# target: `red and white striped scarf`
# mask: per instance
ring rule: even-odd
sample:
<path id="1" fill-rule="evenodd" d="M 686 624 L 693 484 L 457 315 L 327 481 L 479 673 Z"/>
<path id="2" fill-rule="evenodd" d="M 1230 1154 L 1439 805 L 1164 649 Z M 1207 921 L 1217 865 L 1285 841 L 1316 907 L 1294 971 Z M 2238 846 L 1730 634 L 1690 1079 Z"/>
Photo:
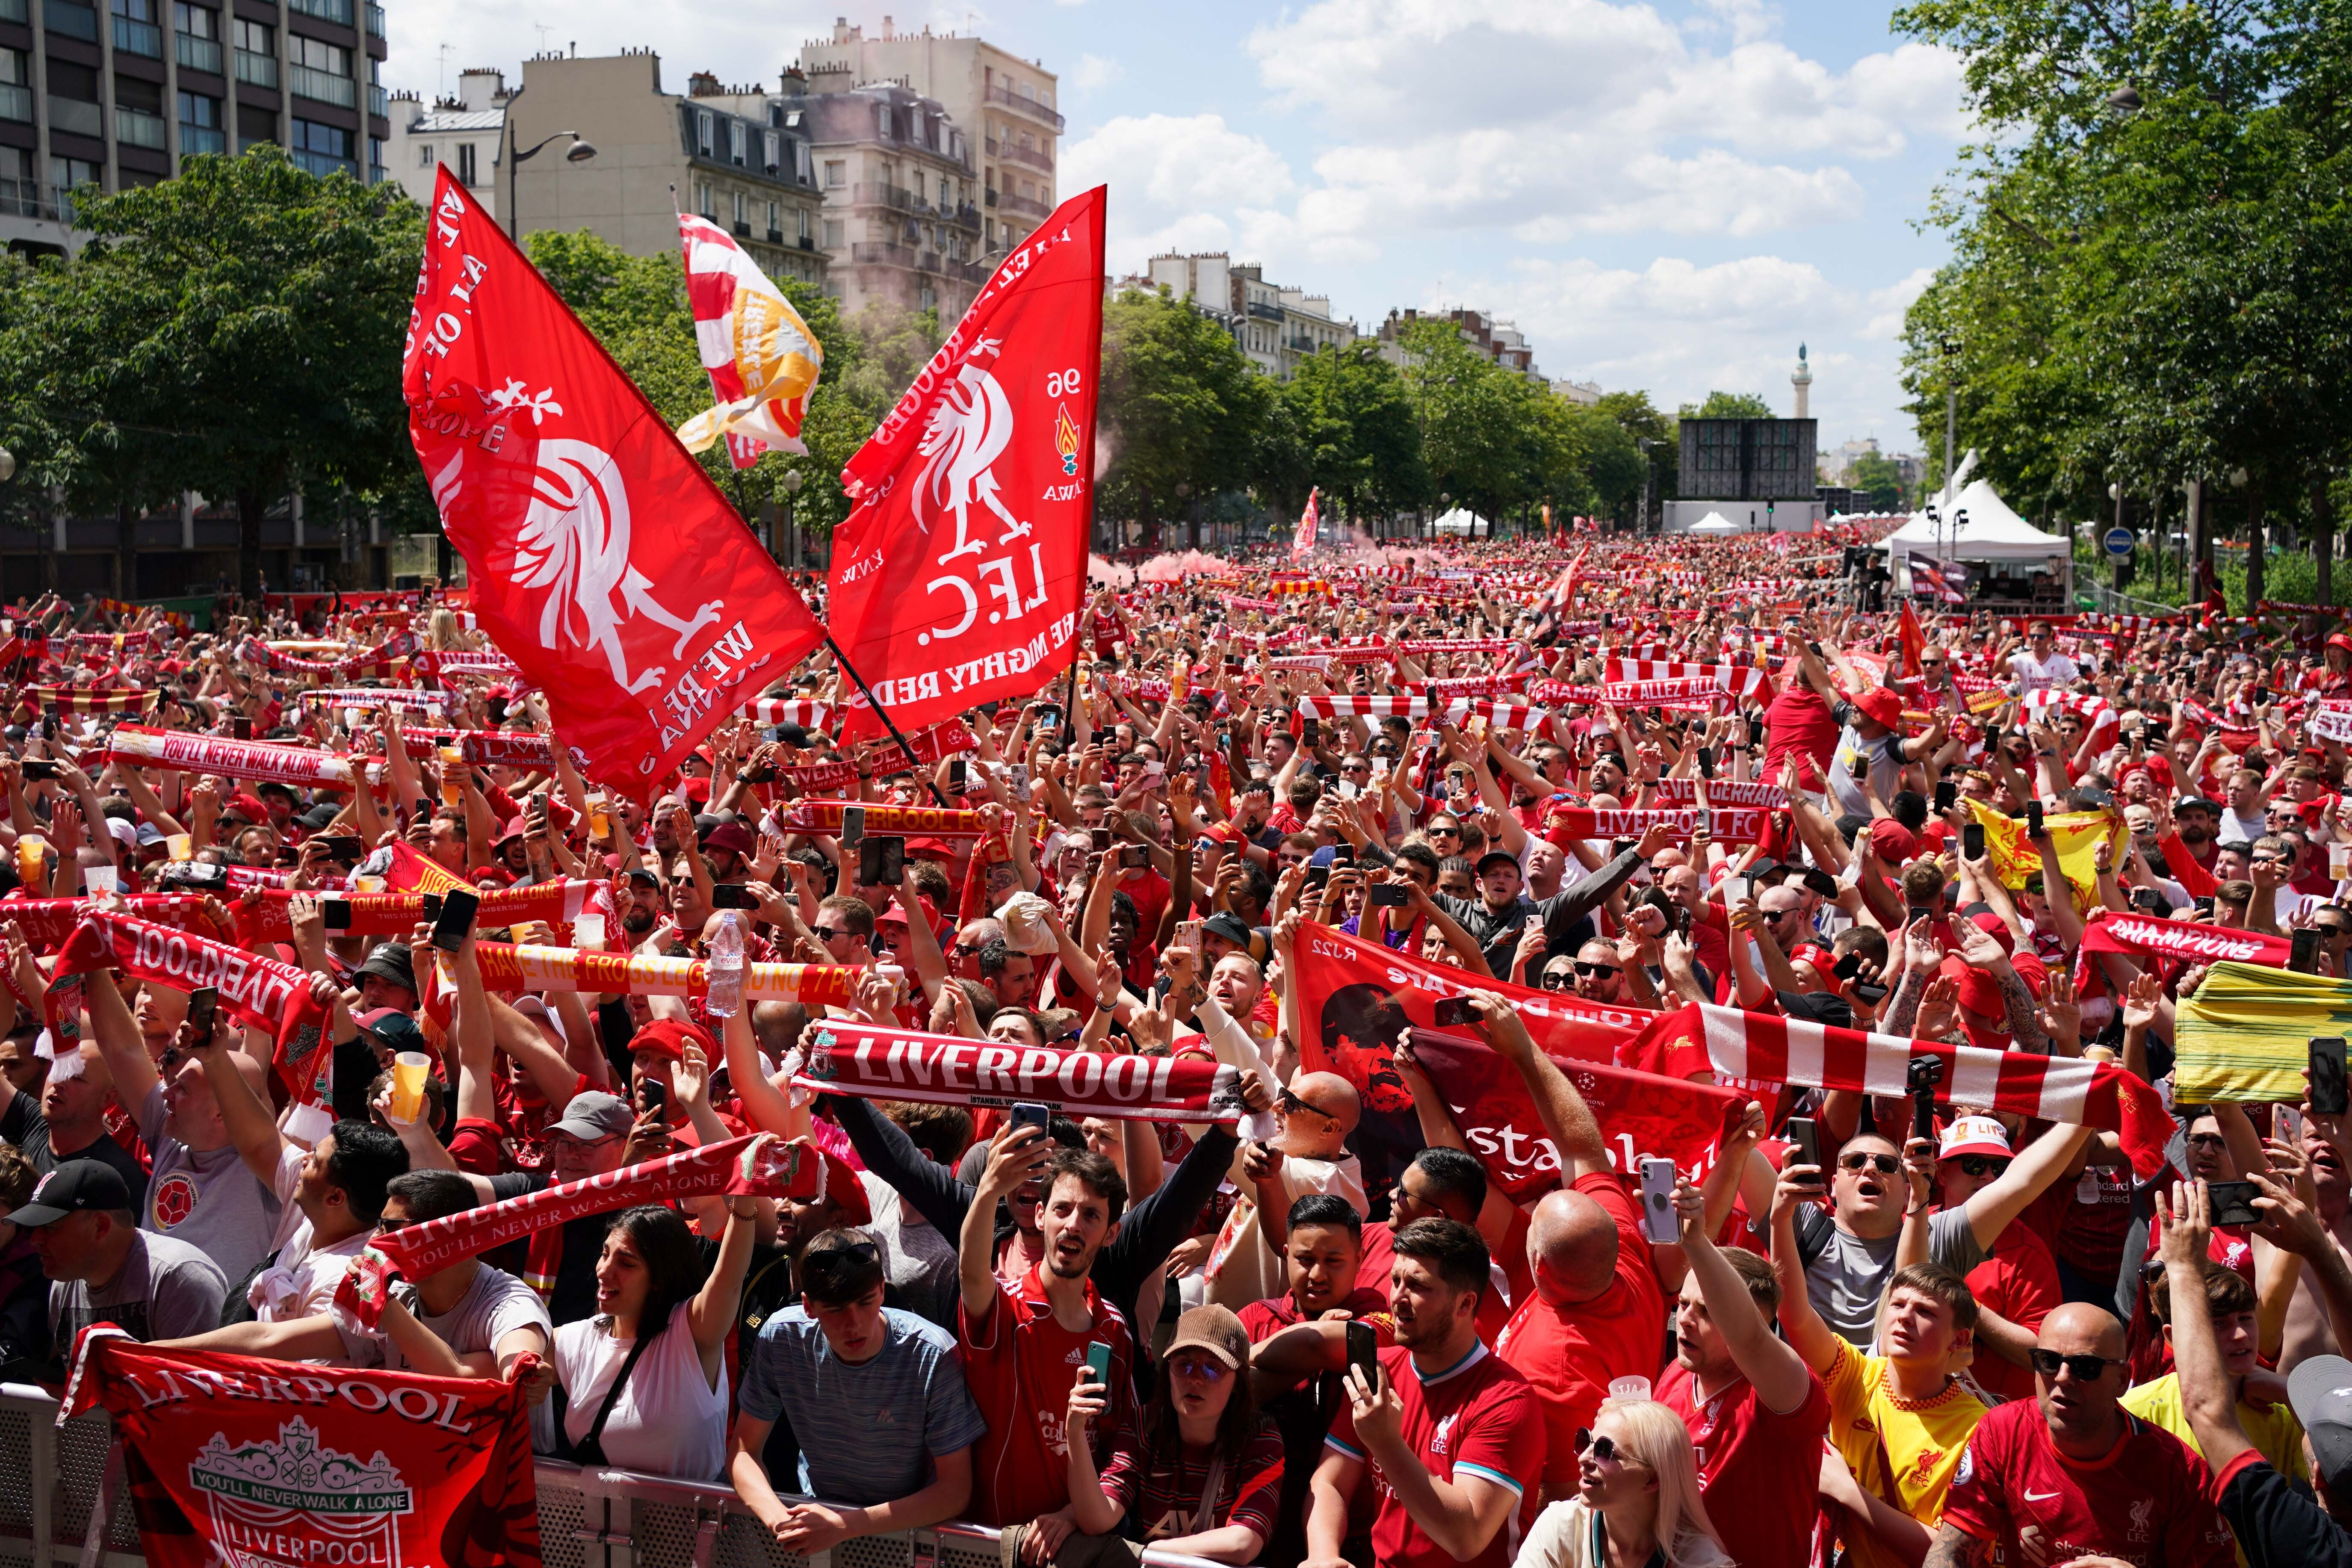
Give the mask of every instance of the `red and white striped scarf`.
<path id="1" fill-rule="evenodd" d="M 2026 1117 L 2117 1132 L 2136 1171 L 2144 1181 L 2159 1172 L 2174 1123 L 2155 1089 L 2118 1065 L 2015 1051 L 1999 1051 L 1840 1028 L 1710 1005 L 1692 1004 L 1650 1026 L 1643 1038 L 1655 1035 L 1660 1044 L 1676 1035 L 1702 1040 L 1718 1077 L 1894 1096 L 1906 1093 L 1908 1063 L 1916 1057 L 1936 1057 L 1945 1065 L 1937 1102 L 1984 1106 Z"/>

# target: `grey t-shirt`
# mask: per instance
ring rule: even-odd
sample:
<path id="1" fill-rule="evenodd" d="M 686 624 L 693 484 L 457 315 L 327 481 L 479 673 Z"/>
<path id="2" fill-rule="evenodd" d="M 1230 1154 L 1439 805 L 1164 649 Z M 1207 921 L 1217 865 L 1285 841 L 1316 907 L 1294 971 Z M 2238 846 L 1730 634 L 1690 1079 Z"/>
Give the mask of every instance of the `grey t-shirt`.
<path id="1" fill-rule="evenodd" d="M 524 1280 L 485 1264 L 479 1267 L 468 1291 L 445 1313 L 428 1315 L 421 1310 L 421 1300 L 414 1286 L 403 1281 L 393 1288 L 402 1303 L 457 1355 L 493 1352 L 500 1339 L 515 1329 L 536 1324 L 552 1343 L 553 1327 L 545 1305 Z M 338 1321 L 347 1352 L 354 1365 L 403 1370 L 410 1365 L 388 1335 L 381 1338 L 356 1334 Z"/>
<path id="2" fill-rule="evenodd" d="M 927 1484 L 929 1459 L 969 1447 L 985 1434 L 985 1423 L 965 1383 L 955 1339 L 948 1331 L 904 1310 L 883 1309 L 887 1342 L 877 1354 L 855 1366 L 840 1360 L 803 1307 L 796 1305 L 765 1321 L 742 1373 L 739 1406 L 745 1415 L 766 1422 L 785 1415 L 801 1447 L 801 1474 L 784 1489 L 856 1506 L 870 1506 L 909 1495 Z"/>
<path id="3" fill-rule="evenodd" d="M 234 1145 L 199 1153 L 165 1133 L 164 1095 L 160 1082 L 151 1089 L 139 1110 L 140 1132 L 152 1155 L 152 1168 L 139 1218 L 142 1230 L 187 1242 L 209 1258 L 229 1279 L 242 1279 L 278 1245 L 283 1206 L 274 1192 L 249 1171 Z"/>
<path id="4" fill-rule="evenodd" d="M 1861 1238 L 1839 1227 L 1824 1210 L 1810 1206 L 1798 1210 L 1796 1223 L 1801 1257 L 1805 1258 L 1809 1300 L 1827 1326 L 1858 1348 L 1867 1350 L 1875 1339 L 1877 1307 L 1894 1266 L 1900 1234 L 1874 1240 Z M 1938 1211 L 1929 1216 L 1929 1257 L 1932 1261 L 1964 1275 L 1985 1258 L 1962 1208 Z"/>
<path id="5" fill-rule="evenodd" d="M 179 1338 L 206 1332 L 217 1327 L 228 1284 L 220 1268 L 184 1240 L 135 1232 L 123 1268 L 114 1279 L 95 1291 L 87 1281 L 54 1281 L 50 1287 L 49 1311 L 53 1343 L 67 1355 L 81 1330 L 96 1322 L 112 1322 L 141 1342 Z"/>
<path id="6" fill-rule="evenodd" d="M 1849 705 L 1840 703 L 1836 715 L 1845 721 L 1827 773 L 1827 783 L 1841 812 L 1850 815 L 1868 816 L 1868 805 L 1854 781 L 1857 770 L 1866 770 L 1872 784 L 1881 802 L 1890 802 L 1900 789 L 1903 764 L 1902 737 L 1890 732 L 1874 740 L 1864 740 L 1854 721 L 1855 712 Z"/>
<path id="7" fill-rule="evenodd" d="M 871 1211 L 871 1222 L 864 1227 L 883 1247 L 886 1276 L 908 1310 L 946 1329 L 955 1322 L 961 1288 L 956 1242 L 941 1235 L 884 1179 L 868 1172 L 860 1173 Z"/>

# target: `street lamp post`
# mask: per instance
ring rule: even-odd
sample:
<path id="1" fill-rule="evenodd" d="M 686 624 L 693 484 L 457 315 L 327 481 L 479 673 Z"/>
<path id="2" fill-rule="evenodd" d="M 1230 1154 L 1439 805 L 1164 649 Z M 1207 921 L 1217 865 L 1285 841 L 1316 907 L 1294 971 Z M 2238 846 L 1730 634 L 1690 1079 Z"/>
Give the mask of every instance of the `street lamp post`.
<path id="1" fill-rule="evenodd" d="M 1641 505 L 1634 532 L 1637 537 L 1647 533 L 1650 526 L 1651 493 L 1654 462 L 1651 453 L 1657 443 L 1654 438 L 1637 437 L 1637 444 L 1643 456 L 1643 468 Z"/>
<path id="2" fill-rule="evenodd" d="M 505 138 L 508 151 L 509 199 L 507 216 L 510 239 L 518 239 L 516 204 L 518 165 L 531 158 L 551 142 L 568 138 L 573 142 L 565 154 L 566 162 L 581 164 L 596 157 L 596 148 L 573 131 L 560 132 L 541 140 L 528 150 L 516 150 L 513 100 L 509 99 L 506 114 Z"/>
<path id="3" fill-rule="evenodd" d="M 1956 340 L 1947 338 L 1941 341 L 1941 350 L 1944 359 L 1948 387 L 1947 429 L 1945 449 L 1945 504 L 1948 509 L 1956 497 L 1953 468 L 1956 459 L 1957 381 L 1952 371 L 1952 361 L 1960 347 Z"/>

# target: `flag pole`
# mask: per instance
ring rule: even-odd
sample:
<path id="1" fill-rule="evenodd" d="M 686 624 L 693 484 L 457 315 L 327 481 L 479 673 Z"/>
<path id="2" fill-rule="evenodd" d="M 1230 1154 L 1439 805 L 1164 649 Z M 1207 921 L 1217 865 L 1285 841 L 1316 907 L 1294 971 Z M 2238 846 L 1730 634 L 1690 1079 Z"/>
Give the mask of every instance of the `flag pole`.
<path id="1" fill-rule="evenodd" d="M 841 667 L 851 678 L 903 752 L 912 771 L 923 777 L 940 809 L 950 809 L 933 778 L 921 773 L 922 765 L 913 752 L 910 744 L 829 632 L 825 638 L 825 645 Z"/>

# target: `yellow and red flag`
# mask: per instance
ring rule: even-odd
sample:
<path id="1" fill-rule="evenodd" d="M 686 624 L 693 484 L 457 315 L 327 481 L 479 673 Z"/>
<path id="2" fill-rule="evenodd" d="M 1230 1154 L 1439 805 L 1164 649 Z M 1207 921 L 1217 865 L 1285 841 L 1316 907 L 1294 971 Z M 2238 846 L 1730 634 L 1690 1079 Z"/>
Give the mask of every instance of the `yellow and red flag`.
<path id="1" fill-rule="evenodd" d="M 800 432 L 822 367 L 823 352 L 814 335 L 778 289 L 721 227 L 701 217 L 679 215 L 689 305 L 694 315 L 701 360 L 710 378 L 717 405 L 680 425 L 676 434 L 689 451 L 702 452 L 724 436 L 735 468 L 750 468 L 769 449 L 805 454 Z"/>

